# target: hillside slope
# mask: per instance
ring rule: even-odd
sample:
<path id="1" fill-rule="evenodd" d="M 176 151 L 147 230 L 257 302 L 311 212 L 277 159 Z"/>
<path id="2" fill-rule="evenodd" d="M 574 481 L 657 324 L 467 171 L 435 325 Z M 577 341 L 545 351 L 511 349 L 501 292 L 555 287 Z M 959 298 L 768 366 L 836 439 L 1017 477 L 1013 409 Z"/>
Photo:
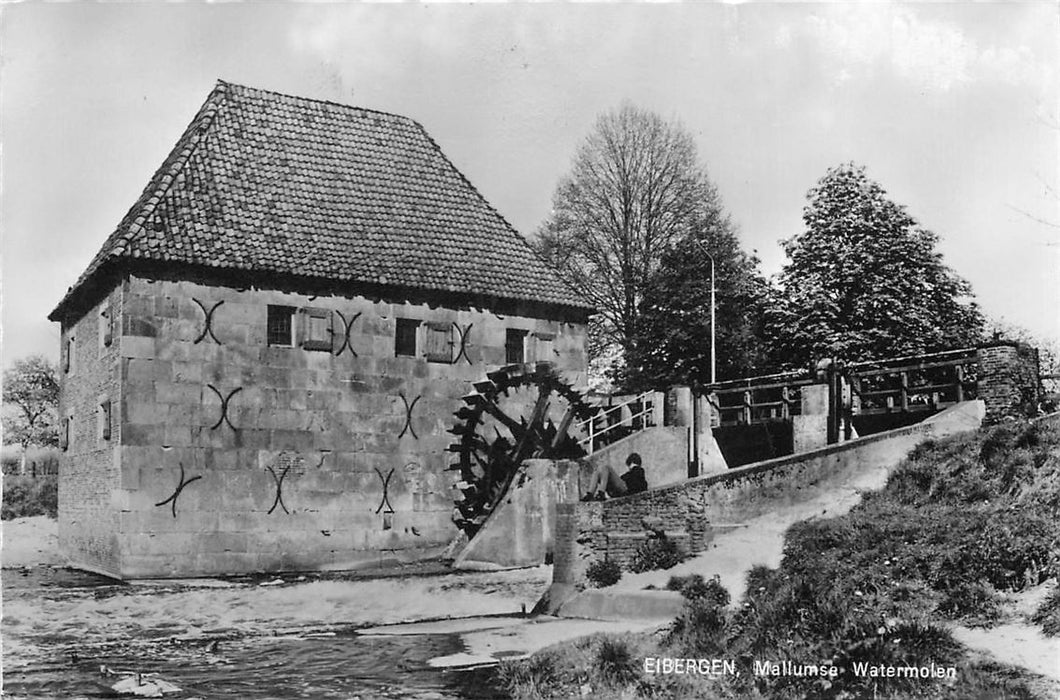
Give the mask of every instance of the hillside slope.
<path id="1" fill-rule="evenodd" d="M 595 638 L 544 651 L 526 663 L 505 665 L 500 672 L 517 698 L 566 697 L 589 689 L 593 697 L 926 698 L 1052 698 L 1058 687 L 1038 677 L 969 653 L 949 631 L 955 623 L 970 629 L 1012 621 L 1005 600 L 1026 589 L 1055 582 L 1060 563 L 1060 416 L 1033 422 L 1012 422 L 921 446 L 893 473 L 883 490 L 869 495 L 846 516 L 798 522 L 786 534 L 781 564 L 778 568 L 755 567 L 747 577 L 746 596 L 730 605 L 719 605 L 720 596 L 702 594 L 711 585 L 686 587 L 692 598 L 671 629 L 662 637 Z M 669 675 L 644 673 L 644 656 L 731 660 L 739 675 Z M 1057 595 L 1053 593 L 1031 617 L 1046 630 L 1056 628 Z"/>

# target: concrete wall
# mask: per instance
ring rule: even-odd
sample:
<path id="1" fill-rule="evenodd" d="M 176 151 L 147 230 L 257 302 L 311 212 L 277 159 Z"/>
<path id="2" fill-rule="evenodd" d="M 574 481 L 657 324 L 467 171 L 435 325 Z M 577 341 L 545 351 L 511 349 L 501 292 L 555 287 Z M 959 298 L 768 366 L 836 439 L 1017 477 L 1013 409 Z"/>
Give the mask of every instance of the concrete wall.
<path id="1" fill-rule="evenodd" d="M 591 477 L 592 468 L 586 461 L 532 459 L 524 462 L 506 495 L 479 531 L 454 559 L 453 566 L 460 569 L 483 570 L 537 566 L 551 558 L 554 537 L 555 511 L 557 504 L 577 501 L 581 494 L 581 485 Z"/>
<path id="2" fill-rule="evenodd" d="M 675 483 L 688 477 L 688 449 L 689 427 L 651 427 L 634 433 L 618 442 L 605 446 L 594 453 L 586 459 L 591 467 L 589 474 L 602 463 L 620 475 L 629 470 L 626 461 L 630 453 L 638 453 L 642 458 L 647 482 L 649 487 Z"/>
<path id="3" fill-rule="evenodd" d="M 414 558 L 436 554 L 457 533 L 451 521 L 456 475 L 449 470 L 452 416 L 473 383 L 505 362 L 505 332 L 509 327 L 553 336 L 549 358 L 572 385 L 584 385 L 584 325 L 494 313 L 478 308 L 449 309 L 347 296 L 315 296 L 261 289 L 242 290 L 185 281 L 161 281 L 130 277 L 123 285 L 122 336 L 114 341 L 120 352 L 120 443 L 120 471 L 108 512 L 118 553 L 109 560 L 109 570 L 124 577 L 186 576 L 273 570 L 351 568 L 387 557 Z M 321 311 L 333 322 L 333 343 L 322 349 L 269 346 L 265 332 L 269 304 Z M 440 328 L 452 323 L 450 362 L 429 361 L 424 353 L 427 324 Z M 395 356 L 395 328 L 400 317 L 421 321 L 418 356 Z M 81 548 L 71 541 L 67 548 L 76 560 Z"/>
<path id="4" fill-rule="evenodd" d="M 120 449 L 122 429 L 119 413 L 122 398 L 120 376 L 121 367 L 117 329 L 123 302 L 122 290 L 116 287 L 98 304 L 73 323 L 63 324 L 61 331 L 61 356 L 58 376 L 61 390 L 58 410 L 62 448 L 59 469 L 59 516 L 58 529 L 60 546 L 69 556 L 72 564 L 85 569 L 107 573 L 116 572 L 120 561 L 119 520 L 117 504 L 120 494 Z M 110 439 L 103 438 L 104 405 L 110 405 Z"/>
<path id="5" fill-rule="evenodd" d="M 553 604 L 566 592 L 584 584 L 584 569 L 592 560 L 608 558 L 626 568 L 637 546 L 646 539 L 645 522 L 647 518 L 692 553 L 705 550 L 712 538 L 712 528 L 740 523 L 784 505 L 809 500 L 842 483 L 848 483 L 882 465 L 896 466 L 913 447 L 927 439 L 976 428 L 982 420 L 984 410 L 978 401 L 957 405 L 919 424 L 858 439 L 812 451 L 737 468 L 723 474 L 709 475 L 627 497 L 604 502 L 560 504 L 557 513 L 553 582 L 558 588 L 552 594 Z"/>
<path id="6" fill-rule="evenodd" d="M 553 555 L 556 504 L 577 502 L 583 494 L 594 470 L 602 463 L 622 474 L 627 470 L 625 460 L 632 451 L 642 454 L 649 486 L 660 486 L 683 481 L 687 477 L 688 429 L 683 427 L 654 427 L 644 429 L 579 461 L 526 460 L 504 498 L 477 534 L 454 559 L 453 567 L 465 569 L 491 569 L 535 566 L 546 562 Z"/>

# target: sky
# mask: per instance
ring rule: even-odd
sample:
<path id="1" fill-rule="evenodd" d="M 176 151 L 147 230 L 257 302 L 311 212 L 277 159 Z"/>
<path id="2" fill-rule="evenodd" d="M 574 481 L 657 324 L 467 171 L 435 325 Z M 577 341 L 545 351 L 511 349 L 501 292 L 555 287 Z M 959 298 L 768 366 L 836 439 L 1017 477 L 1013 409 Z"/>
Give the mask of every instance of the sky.
<path id="1" fill-rule="evenodd" d="M 971 282 L 984 313 L 1050 339 L 1060 338 L 1060 90 L 1060 10 L 1055 2 L 1024 3 L 854 4 L 645 4 L 0 3 L 0 276 L 3 366 L 32 353 L 57 358 L 59 328 L 45 318 L 75 281 L 165 158 L 218 79 L 270 90 L 402 114 L 420 122 L 459 169 L 520 232 L 530 237 L 550 212 L 552 194 L 598 117 L 626 100 L 683 124 L 695 137 L 700 157 L 748 249 L 758 252 L 764 274 L 777 273 L 786 260 L 779 242 L 804 230 L 801 218 L 807 192 L 831 166 L 856 161 L 924 226 L 938 234 L 945 263 Z"/>

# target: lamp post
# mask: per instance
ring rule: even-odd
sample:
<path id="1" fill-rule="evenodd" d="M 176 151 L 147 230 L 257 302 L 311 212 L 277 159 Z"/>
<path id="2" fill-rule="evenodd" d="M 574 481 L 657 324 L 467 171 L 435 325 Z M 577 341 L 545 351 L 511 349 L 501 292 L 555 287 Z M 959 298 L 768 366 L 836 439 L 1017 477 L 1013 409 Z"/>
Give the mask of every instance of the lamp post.
<path id="1" fill-rule="evenodd" d="M 705 255 L 709 258 L 711 265 L 710 307 L 711 345 L 710 378 L 711 384 L 716 383 L 716 354 L 715 331 L 716 327 L 715 318 L 715 311 L 716 307 L 715 298 L 716 291 L 715 276 L 715 260 L 711 254 L 706 248 L 701 241 L 695 240 L 696 244 Z"/>

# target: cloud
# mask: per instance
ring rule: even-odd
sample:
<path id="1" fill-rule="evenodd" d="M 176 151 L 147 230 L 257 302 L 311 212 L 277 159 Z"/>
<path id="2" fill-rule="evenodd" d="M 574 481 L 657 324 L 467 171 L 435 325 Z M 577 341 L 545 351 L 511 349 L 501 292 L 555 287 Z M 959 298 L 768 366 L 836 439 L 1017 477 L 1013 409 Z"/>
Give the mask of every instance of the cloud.
<path id="1" fill-rule="evenodd" d="M 821 13 L 807 17 L 804 28 L 807 36 L 832 62 L 832 78 L 835 83 L 864 78 L 878 69 L 890 69 L 899 77 L 920 88 L 948 91 L 977 81 L 987 81 L 1000 84 L 1040 88 L 1053 78 L 1053 70 L 1046 57 L 1038 56 L 1030 46 L 1019 43 L 1019 33 L 1008 33 L 1014 42 L 1006 46 L 982 45 L 966 28 L 976 28 L 975 22 L 964 21 L 961 27 L 956 22 L 925 18 L 915 9 L 885 5 L 836 5 L 824 7 Z"/>

